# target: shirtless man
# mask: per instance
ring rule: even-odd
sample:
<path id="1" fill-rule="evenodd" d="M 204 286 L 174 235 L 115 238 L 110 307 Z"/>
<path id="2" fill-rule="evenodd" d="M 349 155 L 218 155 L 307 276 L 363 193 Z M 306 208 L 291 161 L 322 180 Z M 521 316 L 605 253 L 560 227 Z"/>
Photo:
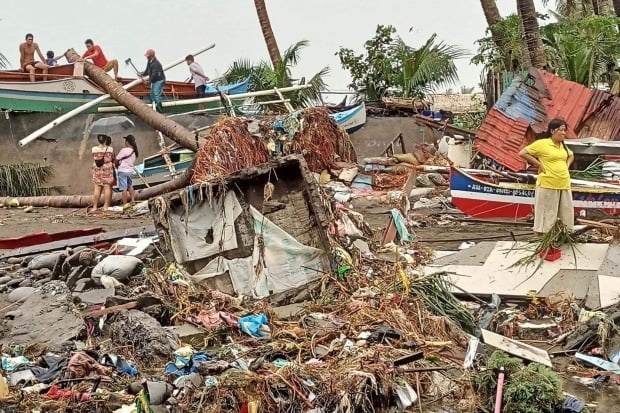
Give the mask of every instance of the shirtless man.
<path id="1" fill-rule="evenodd" d="M 35 82 L 35 69 L 42 69 L 43 81 L 47 80 L 48 66 L 44 62 L 45 58 L 40 49 L 38 44 L 33 41 L 33 34 L 29 33 L 25 37 L 25 42 L 20 44 L 19 48 L 20 54 L 20 70 L 30 73 L 30 81 Z M 41 61 L 36 61 L 34 55 L 36 52 Z"/>

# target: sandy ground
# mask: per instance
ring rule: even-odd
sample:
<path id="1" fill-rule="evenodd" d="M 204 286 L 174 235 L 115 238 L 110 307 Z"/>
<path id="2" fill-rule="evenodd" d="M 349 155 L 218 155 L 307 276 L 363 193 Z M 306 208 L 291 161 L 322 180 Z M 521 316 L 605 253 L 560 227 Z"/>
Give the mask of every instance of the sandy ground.
<path id="1" fill-rule="evenodd" d="M 144 215 L 137 217 L 126 217 L 116 213 L 107 213 L 103 215 L 87 215 L 85 209 L 35 208 L 32 212 L 26 213 L 22 208 L 14 209 L 0 208 L 0 238 L 12 238 L 38 232 L 45 232 L 52 233 L 70 230 L 102 227 L 108 231 L 153 225 L 149 215 Z"/>

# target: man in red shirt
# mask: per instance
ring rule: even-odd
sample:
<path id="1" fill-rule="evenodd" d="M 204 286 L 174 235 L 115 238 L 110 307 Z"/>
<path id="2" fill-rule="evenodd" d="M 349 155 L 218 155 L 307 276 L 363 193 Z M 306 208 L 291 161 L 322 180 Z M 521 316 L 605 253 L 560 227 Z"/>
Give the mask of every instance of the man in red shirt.
<path id="1" fill-rule="evenodd" d="M 93 64 L 101 68 L 106 72 L 113 70 L 115 80 L 118 79 L 118 61 L 115 59 L 107 60 L 100 46 L 98 45 L 94 45 L 93 40 L 87 39 L 85 43 L 87 50 L 82 56 L 82 59 L 91 59 Z"/>

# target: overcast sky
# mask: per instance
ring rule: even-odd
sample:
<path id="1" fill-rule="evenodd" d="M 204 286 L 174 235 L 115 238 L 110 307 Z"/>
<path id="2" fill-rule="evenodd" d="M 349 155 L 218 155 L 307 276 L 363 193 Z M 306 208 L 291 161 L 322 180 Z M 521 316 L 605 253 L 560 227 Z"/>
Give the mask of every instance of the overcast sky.
<path id="1" fill-rule="evenodd" d="M 252 60 L 269 59 L 252 0 L 75 0 L 49 1 L 1 0 L 0 17 L 0 50 L 9 60 L 13 69 L 19 65 L 18 46 L 28 32 L 33 33 L 43 52 L 53 50 L 58 54 L 71 47 L 83 53 L 85 38 L 91 38 L 101 46 L 107 57 L 119 59 L 121 76 L 133 76 L 133 69 L 123 63 L 129 56 L 141 71 L 145 65 L 144 50 L 154 48 L 163 65 L 212 43 L 217 47 L 196 58 L 210 77 L 221 75 L 234 60 L 245 57 Z M 473 53 L 475 49 L 474 41 L 483 36 L 486 24 L 479 0 L 265 0 L 273 29 L 281 50 L 302 39 L 310 40 L 310 46 L 304 50 L 299 64 L 294 70 L 294 75 L 310 77 L 325 65 L 331 69 L 327 82 L 331 90 L 344 90 L 349 82 L 349 76 L 341 67 L 335 54 L 341 46 L 362 52 L 364 41 L 373 36 L 377 24 L 394 25 L 403 39 L 411 46 L 419 46 L 434 32 L 445 42 L 463 47 Z M 479 82 L 480 68 L 469 64 L 469 57 L 457 61 L 461 84 L 475 87 Z M 188 76 L 187 66 L 183 64 L 167 73 L 170 80 L 185 80 Z M 497 0 L 502 15 L 514 12 L 516 0 Z M 544 11 L 540 0 L 536 0 L 539 13 Z"/>

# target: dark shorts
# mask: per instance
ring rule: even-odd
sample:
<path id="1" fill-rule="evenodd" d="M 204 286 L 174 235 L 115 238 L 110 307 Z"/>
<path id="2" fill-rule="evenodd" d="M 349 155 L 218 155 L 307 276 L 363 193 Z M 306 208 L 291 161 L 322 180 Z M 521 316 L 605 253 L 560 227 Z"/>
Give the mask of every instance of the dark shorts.
<path id="1" fill-rule="evenodd" d="M 201 86 L 196 87 L 196 97 L 201 98 L 201 97 L 205 97 L 205 93 L 206 87 L 205 85 L 201 85 Z"/>
<path id="2" fill-rule="evenodd" d="M 132 173 L 128 172 L 118 172 L 117 181 L 118 179 L 118 190 L 123 191 L 127 190 L 133 186 L 132 183 Z"/>

